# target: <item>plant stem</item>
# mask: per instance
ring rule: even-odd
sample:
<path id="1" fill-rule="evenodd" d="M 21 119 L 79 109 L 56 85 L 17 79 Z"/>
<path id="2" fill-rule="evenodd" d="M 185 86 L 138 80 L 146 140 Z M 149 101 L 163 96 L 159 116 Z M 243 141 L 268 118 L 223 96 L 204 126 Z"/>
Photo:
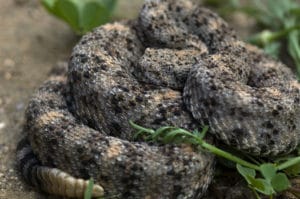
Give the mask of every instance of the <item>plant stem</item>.
<path id="1" fill-rule="evenodd" d="M 233 155 L 214 146 L 206 142 L 201 138 L 203 137 L 199 137 L 190 132 L 183 129 L 179 129 L 186 135 L 191 137 L 195 139 L 201 147 L 208 150 L 214 154 L 222 157 L 232 161 L 241 165 L 255 170 L 260 171 L 260 170 L 259 166 L 256 165 L 246 161 L 238 157 Z M 143 131 L 150 134 L 155 134 L 155 131 L 152 129 L 146 128 L 136 124 L 130 120 L 129 122 L 132 127 L 139 130 L 139 131 Z M 207 127 L 203 129 L 203 134 L 207 131 L 208 127 Z"/>
<path id="2" fill-rule="evenodd" d="M 250 187 L 252 191 L 256 198 L 257 199 L 261 199 L 261 198 L 258 194 L 256 190 L 252 187 Z"/>
<path id="3" fill-rule="evenodd" d="M 289 33 L 295 30 L 300 29 L 300 26 L 298 25 L 290 27 L 289 27 L 277 32 L 275 32 L 270 36 L 269 41 L 272 42 L 277 40 L 280 39 L 285 36 Z"/>
<path id="4" fill-rule="evenodd" d="M 299 33 L 295 32 L 290 32 L 288 36 L 288 49 L 289 53 L 293 59 L 296 66 L 298 78 L 298 81 L 300 78 L 300 53 L 299 36 L 298 38 Z"/>
<path id="5" fill-rule="evenodd" d="M 278 170 L 282 170 L 287 168 L 293 165 L 300 163 L 300 158 L 299 156 L 294 158 L 293 158 L 283 163 L 278 165 L 277 168 Z"/>
<path id="6" fill-rule="evenodd" d="M 156 132 L 152 129 L 146 128 L 141 126 L 134 123 L 130 120 L 129 123 L 133 128 L 140 130 L 144 132 L 152 134 Z"/>
<path id="7" fill-rule="evenodd" d="M 299 25 L 295 25 L 295 26 L 288 27 L 282 30 L 275 32 L 271 32 L 273 31 L 266 30 L 260 33 L 255 35 L 249 39 L 249 42 L 255 44 L 259 46 L 265 46 L 275 41 L 279 40 L 284 37 L 288 34 L 295 30 L 300 29 L 300 27 Z"/>
<path id="8" fill-rule="evenodd" d="M 256 165 L 246 161 L 225 151 L 222 150 L 204 141 L 197 138 L 198 142 L 200 145 L 202 147 L 208 150 L 214 154 L 222 157 L 232 161 L 241 165 L 255 170 L 260 171 L 260 170 L 259 166 Z"/>

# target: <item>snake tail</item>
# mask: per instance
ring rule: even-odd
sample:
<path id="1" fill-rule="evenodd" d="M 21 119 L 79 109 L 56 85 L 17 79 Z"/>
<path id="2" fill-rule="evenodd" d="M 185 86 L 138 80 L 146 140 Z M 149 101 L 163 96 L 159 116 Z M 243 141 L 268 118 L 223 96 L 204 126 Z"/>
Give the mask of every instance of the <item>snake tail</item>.
<path id="1" fill-rule="evenodd" d="M 29 141 L 25 138 L 21 140 L 17 148 L 17 163 L 19 167 L 19 170 L 25 181 L 30 185 L 37 188 L 42 191 L 52 194 L 69 197 L 76 198 L 82 198 L 86 189 L 88 185 L 89 181 L 84 179 L 76 178 L 67 173 L 62 171 L 59 169 L 42 166 L 40 162 L 35 155 L 31 148 Z M 93 197 L 100 197 L 104 195 L 104 189 L 99 185 L 95 184 L 93 187 L 92 194 Z"/>

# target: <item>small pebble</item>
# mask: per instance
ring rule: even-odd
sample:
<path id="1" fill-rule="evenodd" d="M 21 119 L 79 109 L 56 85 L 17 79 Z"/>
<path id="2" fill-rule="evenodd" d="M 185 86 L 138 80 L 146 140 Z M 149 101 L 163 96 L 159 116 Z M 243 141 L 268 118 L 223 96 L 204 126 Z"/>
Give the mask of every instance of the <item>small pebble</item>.
<path id="1" fill-rule="evenodd" d="M 3 154 L 7 153 L 9 151 L 9 147 L 2 144 L 0 144 L 0 155 L 2 153 Z"/>
<path id="2" fill-rule="evenodd" d="M 0 129 L 3 129 L 6 125 L 4 122 L 0 122 Z"/>
<path id="3" fill-rule="evenodd" d="M 8 58 L 4 60 L 3 65 L 7 67 L 14 67 L 15 65 L 15 61 L 11 59 Z"/>
<path id="4" fill-rule="evenodd" d="M 4 77 L 6 80 L 10 80 L 12 78 L 12 74 L 9 72 L 5 72 Z"/>
<path id="5" fill-rule="evenodd" d="M 21 102 L 16 105 L 16 110 L 19 111 L 23 110 L 25 105 L 23 104 L 25 103 Z"/>

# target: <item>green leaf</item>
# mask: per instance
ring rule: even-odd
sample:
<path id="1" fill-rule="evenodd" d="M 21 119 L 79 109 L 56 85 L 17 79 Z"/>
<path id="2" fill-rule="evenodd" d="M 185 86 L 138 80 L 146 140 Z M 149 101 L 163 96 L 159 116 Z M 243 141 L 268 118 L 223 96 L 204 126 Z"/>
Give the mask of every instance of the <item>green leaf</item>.
<path id="1" fill-rule="evenodd" d="M 284 15 L 286 10 L 286 5 L 287 4 L 283 3 L 289 0 L 281 1 L 283 0 L 268 0 L 268 4 L 269 12 L 270 13 L 274 16 L 272 17 L 275 18 L 282 20 L 284 19 Z"/>
<path id="2" fill-rule="evenodd" d="M 300 163 L 293 165 L 284 170 L 285 172 L 286 173 L 291 176 L 295 176 L 300 174 Z"/>
<path id="3" fill-rule="evenodd" d="M 135 140 L 136 140 L 141 137 L 144 137 L 142 136 L 146 133 L 144 131 L 140 130 L 138 131 L 134 134 L 132 139 Z"/>
<path id="4" fill-rule="evenodd" d="M 183 136 L 185 135 L 185 131 L 184 133 L 183 129 L 176 129 L 174 130 L 173 130 L 167 133 L 163 139 L 164 143 L 168 143 L 172 142 L 175 138 L 177 136 L 181 136 L 181 138 L 185 138 Z"/>
<path id="5" fill-rule="evenodd" d="M 219 7 L 223 5 L 221 4 L 225 2 L 222 1 L 216 0 L 204 0 L 203 3 L 208 6 L 217 7 Z M 228 3 L 230 2 L 227 0 L 225 0 L 226 5 Z"/>
<path id="6" fill-rule="evenodd" d="M 55 4 L 53 8 L 53 14 L 66 21 L 74 30 L 79 31 L 80 31 L 79 20 L 79 9 L 77 4 L 70 0 L 58 0 Z"/>
<path id="7" fill-rule="evenodd" d="M 91 199 L 92 197 L 92 195 L 94 183 L 93 179 L 90 179 L 87 187 L 84 194 L 84 199 Z"/>
<path id="8" fill-rule="evenodd" d="M 263 179 L 260 178 L 256 179 L 250 176 L 249 175 L 249 179 L 250 183 L 249 183 L 251 186 L 252 187 L 259 192 L 266 195 L 271 195 L 275 193 L 275 192 L 272 186 L 267 180 Z"/>
<path id="9" fill-rule="evenodd" d="M 289 13 L 297 16 L 300 16 L 300 7 L 298 7 L 294 8 L 296 7 L 292 8 L 289 10 Z"/>
<path id="10" fill-rule="evenodd" d="M 275 193 L 275 192 L 270 183 L 270 182 L 265 179 L 258 178 L 257 180 L 255 177 L 255 173 L 256 173 L 254 169 L 250 169 L 237 164 L 237 169 L 240 174 L 244 177 L 249 185 L 257 191 L 266 195 L 271 195 Z M 266 164 L 267 165 L 263 166 L 263 170 L 268 170 L 266 169 L 270 166 Z M 272 175 L 270 174 L 272 173 L 268 174 L 266 175 Z M 268 173 L 268 172 L 269 171 L 265 172 Z"/>
<path id="11" fill-rule="evenodd" d="M 136 124 L 131 120 L 129 120 L 129 123 L 131 127 L 137 130 L 140 130 L 146 133 L 151 134 L 155 133 L 156 132 L 152 129 L 143 127 L 137 124 Z"/>
<path id="12" fill-rule="evenodd" d="M 80 34 L 83 34 L 91 30 L 95 27 L 106 23 L 109 19 L 114 7 L 115 7 L 117 0 L 85 0 L 87 1 L 79 0 L 42 0 L 43 6 L 52 14 L 68 23 L 72 28 L 75 31 Z"/>
<path id="13" fill-rule="evenodd" d="M 268 45 L 271 41 L 272 43 L 272 40 L 273 32 L 272 32 L 268 30 L 265 30 L 252 36 L 248 39 L 249 42 L 258 46 L 262 46 L 261 47 Z"/>
<path id="14" fill-rule="evenodd" d="M 177 128 L 169 126 L 163 126 L 165 127 L 161 127 L 154 132 L 156 133 L 153 133 L 152 137 L 155 141 L 156 140 L 161 136 L 162 136 L 168 132 L 173 130 L 177 129 Z"/>
<path id="15" fill-rule="evenodd" d="M 84 33 L 90 30 L 95 27 L 96 27 L 105 23 L 109 20 L 110 14 L 110 13 L 106 7 L 102 4 L 95 2 L 87 2 L 84 6 L 80 14 L 80 26 Z"/>
<path id="16" fill-rule="evenodd" d="M 281 43 L 279 42 L 274 42 L 272 43 L 271 43 L 265 46 L 264 49 L 265 52 L 275 58 L 278 58 L 279 52 L 280 54 Z"/>
<path id="17" fill-rule="evenodd" d="M 42 0 L 41 2 L 44 7 L 47 8 L 48 11 L 51 12 L 52 12 L 52 8 L 53 10 L 55 3 L 59 0 Z"/>
<path id="18" fill-rule="evenodd" d="M 111 12 L 112 12 L 116 5 L 117 1 L 118 0 L 99 0 L 97 1 L 101 3 Z"/>
<path id="19" fill-rule="evenodd" d="M 209 127 L 207 125 L 203 127 L 201 132 L 200 133 L 197 131 L 199 135 L 198 137 L 201 139 L 203 139 L 208 131 Z"/>
<path id="20" fill-rule="evenodd" d="M 290 187 L 290 183 L 288 178 L 287 177 L 284 173 L 277 173 L 272 179 L 271 183 L 273 188 L 274 188 L 275 191 L 280 192 L 285 190 L 289 188 Z"/>
<path id="21" fill-rule="evenodd" d="M 236 167 L 238 171 L 245 179 L 248 183 L 249 185 L 250 183 L 252 178 L 254 178 L 256 174 L 256 171 L 253 169 L 249 169 L 251 168 L 244 167 L 239 164 L 237 164 Z"/>
<path id="22" fill-rule="evenodd" d="M 270 163 L 267 163 L 260 165 L 260 171 L 264 178 L 269 182 L 271 182 L 272 178 L 276 175 L 276 172 L 277 170 L 275 165 Z"/>
<path id="23" fill-rule="evenodd" d="M 293 31 L 295 32 L 291 32 L 288 37 L 288 50 L 293 59 L 295 63 L 298 74 L 298 78 L 300 78 L 300 46 L 299 35 L 299 31 Z"/>

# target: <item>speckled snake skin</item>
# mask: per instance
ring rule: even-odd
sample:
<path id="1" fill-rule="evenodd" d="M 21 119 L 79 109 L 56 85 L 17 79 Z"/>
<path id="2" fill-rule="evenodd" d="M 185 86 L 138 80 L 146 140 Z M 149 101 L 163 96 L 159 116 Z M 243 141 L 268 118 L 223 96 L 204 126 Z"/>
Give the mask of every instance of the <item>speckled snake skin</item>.
<path id="1" fill-rule="evenodd" d="M 30 102 L 26 112 L 25 139 L 19 144 L 17 157 L 23 177 L 31 184 L 47 192 L 75 197 L 82 197 L 82 192 L 74 193 L 79 186 L 83 191 L 86 184 L 75 180 L 93 178 L 98 186 L 100 195 L 111 196 L 119 198 L 145 199 L 168 198 L 202 198 L 211 180 L 213 171 L 213 156 L 192 146 L 184 145 L 163 145 L 133 141 L 134 130 L 129 126 L 128 120 L 147 127 L 157 128 L 166 124 L 192 130 L 204 125 L 209 125 L 211 134 L 224 143 L 237 149 L 258 156 L 274 156 L 292 151 L 299 143 L 300 116 L 299 103 L 300 86 L 289 68 L 267 56 L 260 50 L 237 39 L 235 33 L 224 20 L 209 10 L 186 0 L 146 0 L 137 20 L 112 23 L 100 27 L 83 37 L 73 50 L 67 71 L 63 69 L 55 73 L 39 89 Z M 55 183 L 61 183 L 66 187 L 70 186 L 67 191 L 55 192 Z M 60 176 L 59 172 L 70 174 L 68 183 L 64 182 L 64 177 L 56 178 Z M 57 168 L 55 174 L 51 174 L 51 168 Z"/>

